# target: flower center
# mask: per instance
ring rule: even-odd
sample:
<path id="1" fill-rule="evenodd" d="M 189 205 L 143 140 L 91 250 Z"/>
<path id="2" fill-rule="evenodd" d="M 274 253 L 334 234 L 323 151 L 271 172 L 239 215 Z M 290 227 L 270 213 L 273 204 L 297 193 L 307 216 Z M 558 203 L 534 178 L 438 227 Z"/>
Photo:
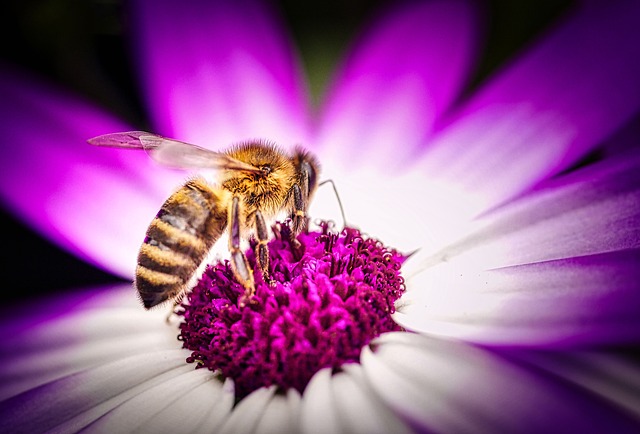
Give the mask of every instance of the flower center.
<path id="1" fill-rule="evenodd" d="M 294 388 L 302 392 L 315 372 L 327 367 L 337 370 L 345 363 L 358 362 L 361 348 L 383 332 L 402 330 L 391 318 L 395 302 L 405 290 L 400 268 L 405 257 L 376 240 L 363 237 L 357 229 L 346 228 L 340 233 L 333 233 L 328 223 L 322 222 L 320 232 L 301 233 L 295 241 L 291 241 L 289 225 L 279 224 L 274 228 L 275 238 L 269 242 L 271 284 L 265 283 L 260 272 L 255 272 L 256 294 L 247 302 L 244 288 L 236 281 L 228 261 L 209 266 L 182 306 L 184 319 L 180 326 L 179 340 L 193 353 L 186 361 L 221 373 L 222 377 L 234 379 L 237 401 L 260 387 L 276 385 L 283 390 Z M 249 250 L 246 257 L 255 270 L 255 255 Z"/>

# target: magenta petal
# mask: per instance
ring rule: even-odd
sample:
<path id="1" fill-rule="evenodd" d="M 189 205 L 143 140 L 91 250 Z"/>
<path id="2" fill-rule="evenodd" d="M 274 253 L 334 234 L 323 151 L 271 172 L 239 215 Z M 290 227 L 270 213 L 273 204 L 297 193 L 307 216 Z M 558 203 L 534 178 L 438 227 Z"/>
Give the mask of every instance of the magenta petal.
<path id="1" fill-rule="evenodd" d="M 155 120 L 157 127 L 163 134 L 201 145 L 217 148 L 246 139 L 259 138 L 274 140 L 284 145 L 307 142 L 306 94 L 300 78 L 299 67 L 290 43 L 271 11 L 264 4 L 249 1 L 231 2 L 210 2 L 143 1 L 138 2 L 136 14 L 140 43 L 138 53 L 141 82 L 145 91 L 149 110 Z"/>
<path id="2" fill-rule="evenodd" d="M 356 47 L 348 58 L 329 98 L 317 140 L 329 152 L 334 152 L 344 161 L 349 161 L 349 157 L 366 150 L 368 159 L 376 159 L 388 166 L 390 156 L 397 160 L 399 155 L 405 155 L 418 146 L 432 128 L 434 123 L 449 106 L 458 93 L 467 76 L 476 46 L 477 33 L 474 10 L 469 4 L 459 1 L 435 1 L 431 2 L 418 2 L 386 12 Z"/>
<path id="3" fill-rule="evenodd" d="M 93 147 L 86 143 L 87 138 L 109 132 L 127 130 L 132 128 L 89 105 L 35 81 L 29 81 L 15 74 L 4 72 L 0 75 L 0 135 L 3 140 L 0 163 L 0 192 L 3 202 L 18 215 L 43 234 L 73 253 L 109 271 L 128 277 L 132 276 L 138 248 L 143 239 L 146 227 L 162 204 L 164 197 L 180 178 L 168 171 L 157 168 L 143 152 L 123 151 Z"/>
<path id="4" fill-rule="evenodd" d="M 432 177 L 450 180 L 458 189 L 476 197 L 475 211 L 480 212 L 513 196 L 571 164 L 629 120 L 640 107 L 640 46 L 638 42 L 640 23 L 640 3 L 633 1 L 613 2 L 579 2 L 573 16 L 535 46 L 527 54 L 507 68 L 483 88 L 436 138 L 420 167 Z"/>

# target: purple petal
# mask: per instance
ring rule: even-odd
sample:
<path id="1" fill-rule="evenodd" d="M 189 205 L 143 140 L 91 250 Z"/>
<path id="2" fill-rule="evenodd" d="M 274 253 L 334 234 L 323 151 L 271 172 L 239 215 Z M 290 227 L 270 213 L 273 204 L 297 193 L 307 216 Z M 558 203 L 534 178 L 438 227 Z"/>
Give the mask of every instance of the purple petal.
<path id="1" fill-rule="evenodd" d="M 263 138 L 276 141 L 284 145 L 307 142 L 306 94 L 300 78 L 300 69 L 290 43 L 271 11 L 263 3 L 249 1 L 231 2 L 205 2 L 139 1 L 135 12 L 139 41 L 138 59 L 141 81 L 145 91 L 149 110 L 159 130 L 165 135 L 205 146 L 220 147 L 246 139 Z"/>
<path id="2" fill-rule="evenodd" d="M 640 21 L 640 3 L 633 1 L 614 2 L 579 2 L 573 16 L 490 82 L 450 121 L 450 125 L 435 138 L 419 167 L 434 178 L 450 182 L 457 190 L 475 200 L 474 211 L 479 213 L 519 193 L 571 164 L 618 129 L 640 109 L 640 45 L 638 41 Z"/>
<path id="3" fill-rule="evenodd" d="M 440 432 L 533 432 L 635 432 L 639 424 L 621 410 L 611 406 L 590 394 L 567 386 L 561 381 L 556 382 L 510 362 L 488 351 L 465 344 L 435 340 L 409 333 L 394 333 L 383 336 L 373 350 L 365 349 L 362 358 L 363 369 L 374 390 L 391 408 L 419 431 Z"/>
<path id="4" fill-rule="evenodd" d="M 21 309 L 13 308 L 2 313 L 3 322 L 0 326 L 0 333 L 4 336 L 0 350 L 0 400 L 83 370 L 95 365 L 133 356 L 142 352 L 152 352 L 176 348 L 176 330 L 165 328 L 165 313 L 160 310 L 146 312 L 142 309 L 131 285 L 119 285 L 64 295 L 58 295 L 54 298 L 31 302 L 27 308 Z"/>
<path id="5" fill-rule="evenodd" d="M 467 2 L 435 1 L 431 2 L 419 2 L 387 11 L 353 50 L 335 84 L 325 109 L 317 141 L 323 149 L 323 154 L 335 154 L 337 161 L 347 161 L 365 151 L 368 159 L 375 159 L 386 166 L 416 148 L 431 130 L 434 123 L 450 105 L 467 77 L 476 47 L 477 30 L 474 9 Z"/>
<path id="6" fill-rule="evenodd" d="M 574 346 L 626 343 L 640 339 L 640 321 L 637 313 L 640 308 L 640 207 L 640 155 L 632 158 L 607 161 L 552 182 L 544 188 L 486 216 L 478 222 L 482 228 L 435 254 L 412 258 L 414 274 L 408 285 L 410 291 L 400 300 L 403 305 L 395 319 L 411 330 L 495 344 Z"/>
<path id="7" fill-rule="evenodd" d="M 443 261 L 454 261 L 476 269 L 486 269 L 558 259 L 640 247 L 640 155 L 627 155 L 619 158 L 613 158 L 542 185 L 534 192 L 488 214 L 472 223 L 473 229 L 466 235 L 459 234 L 460 240 L 433 254 L 426 252 L 429 246 L 425 246 L 425 267 Z"/>
<path id="8" fill-rule="evenodd" d="M 178 174 L 155 167 L 144 153 L 92 147 L 85 142 L 89 138 L 103 133 L 127 130 L 131 128 L 84 102 L 46 86 L 35 80 L 4 71 L 0 76 L 0 136 L 5 140 L 2 148 L 0 194 L 5 204 L 29 224 L 60 245 L 86 260 L 122 276 L 132 276 L 136 253 L 144 235 L 146 227 L 162 204 L 162 200 L 179 182 Z"/>
<path id="9" fill-rule="evenodd" d="M 485 271 L 468 270 L 454 266 L 433 271 L 439 275 L 414 280 L 415 290 L 401 301 L 405 304 L 394 317 L 403 327 L 422 333 L 496 345 L 523 346 L 582 347 L 631 344 L 640 341 L 640 320 L 637 314 L 640 310 L 640 248 L 615 252 L 508 267 Z"/>
<path id="10" fill-rule="evenodd" d="M 184 352 L 178 349 L 159 352 L 149 352 L 97 366 L 90 369 L 61 378 L 3 401 L 3 405 L 0 411 L 0 429 L 4 432 L 29 432 L 53 430 L 57 428 L 61 432 L 77 432 L 120 404 L 150 387 L 156 386 L 177 377 L 179 373 L 194 373 L 191 367 L 184 365 Z"/>
<path id="11" fill-rule="evenodd" d="M 138 304 L 130 284 L 98 290 L 92 289 L 30 304 L 20 310 L 13 308 L 3 312 L 0 331 L 4 337 L 0 343 L 0 432 L 27 432 L 42 431 L 75 432 L 90 426 L 92 430 L 108 432 L 129 432 L 141 425 L 153 431 L 195 431 L 201 426 L 218 427 L 231 411 L 234 396 L 232 384 L 219 382 L 210 371 L 194 369 L 184 362 L 189 352 L 179 348 L 176 326 L 167 326 L 163 311 L 146 312 Z"/>
<path id="12" fill-rule="evenodd" d="M 524 364 L 544 370 L 565 381 L 569 381 L 583 388 L 628 411 L 640 421 L 640 396 L 638 392 L 640 388 L 640 369 L 633 357 L 627 358 L 615 353 L 599 352 L 536 351 L 518 352 L 511 351 L 506 354 Z"/>

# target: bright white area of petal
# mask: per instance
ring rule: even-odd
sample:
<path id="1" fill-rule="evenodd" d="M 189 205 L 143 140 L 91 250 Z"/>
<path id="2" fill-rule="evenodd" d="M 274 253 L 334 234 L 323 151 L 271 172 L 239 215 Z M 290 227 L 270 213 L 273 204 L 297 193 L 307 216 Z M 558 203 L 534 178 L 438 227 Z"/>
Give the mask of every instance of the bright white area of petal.
<path id="1" fill-rule="evenodd" d="M 477 227 L 480 223 L 472 222 L 477 216 L 493 207 L 531 183 L 540 169 L 537 164 L 544 165 L 562 157 L 549 142 L 555 140 L 565 140 L 571 129 L 557 127 L 553 121 L 540 117 L 536 120 L 545 124 L 534 127 L 528 120 L 528 109 L 506 109 L 482 115 L 488 118 L 478 124 L 475 131 L 455 130 L 438 137 L 439 142 L 449 140 L 469 142 L 469 147 L 462 155 L 447 155 L 448 146 L 437 147 L 434 152 L 428 153 L 421 159 L 410 162 L 402 169 L 397 169 L 391 160 L 384 171 L 372 164 L 368 155 L 349 160 L 328 158 L 323 161 L 322 178 L 334 180 L 345 209 L 347 221 L 356 225 L 367 222 L 361 230 L 402 251 L 409 252 L 419 248 L 422 255 L 433 254 Z M 321 187 L 311 205 L 310 214 L 315 218 L 328 218 L 335 221 L 340 221 L 333 192 L 327 187 Z M 491 140 L 501 134 L 511 135 L 522 143 L 537 142 L 536 146 L 527 146 L 525 150 L 495 148 L 495 152 L 486 153 L 480 148 L 474 155 L 473 143 Z M 510 164 L 514 151 L 521 158 L 523 152 L 529 152 L 526 168 Z M 491 129 L 486 128 L 487 123 L 494 125 Z"/>
<path id="2" fill-rule="evenodd" d="M 276 387 L 272 386 L 268 388 L 259 388 L 240 401 L 224 424 L 217 432 L 225 434 L 232 434 L 242 432 L 254 432 L 260 420 L 266 412 L 270 402 L 273 398 Z"/>
<path id="3" fill-rule="evenodd" d="M 347 223 L 358 227 L 369 236 L 380 239 L 387 245 L 407 253 L 419 248 L 433 251 L 443 247 L 457 238 L 468 229 L 474 203 L 471 194 L 464 194 L 453 185 L 429 178 L 428 174 L 413 170 L 399 171 L 387 174 L 383 173 L 378 169 L 355 162 L 350 167 L 346 162 L 342 165 L 327 162 L 324 167 L 322 178 L 334 181 L 344 207 Z M 314 218 L 327 219 L 342 223 L 336 198 L 330 186 L 321 186 L 310 206 L 310 215 Z"/>
<path id="4" fill-rule="evenodd" d="M 115 360 L 144 352 L 150 352 L 176 345 L 172 344 L 168 345 L 169 340 L 162 333 L 154 332 L 147 333 L 136 333 L 131 336 L 117 336 L 106 338 L 86 339 L 84 346 L 77 343 L 60 344 L 49 348 L 30 348 L 22 353 L 13 353 L 3 356 L 2 383 L 0 390 L 0 399 L 6 398 L 54 380 L 62 376 L 71 374 L 79 369 L 94 366 L 107 360 Z M 184 353 L 185 359 L 189 353 Z"/>
<path id="5" fill-rule="evenodd" d="M 308 434 L 329 432 L 334 433 L 406 433 L 411 432 L 408 426 L 379 399 L 369 385 L 359 365 L 354 364 L 342 366 L 344 371 L 332 374 L 330 369 L 321 370 L 314 376 L 303 394 L 300 420 L 302 428 L 301 432 Z"/>
<path id="6" fill-rule="evenodd" d="M 331 369 L 327 368 L 319 371 L 313 376 L 306 388 L 302 397 L 300 417 L 300 421 L 302 428 L 302 432 L 310 434 L 338 433 L 343 431 L 344 427 L 341 423 L 338 412 L 334 402 L 331 387 L 332 376 Z"/>
<path id="7" fill-rule="evenodd" d="M 409 426 L 382 401 L 375 393 L 365 376 L 361 366 L 357 364 L 343 366 L 344 371 L 334 375 L 331 382 L 335 404 L 339 414 L 344 433 L 359 433 L 368 434 L 379 433 L 383 434 L 390 433 L 399 434 L 412 432 Z"/>
<path id="8" fill-rule="evenodd" d="M 362 366 L 369 382 L 377 393 L 391 408 L 414 426 L 432 432 L 546 432 L 553 427 L 561 432 L 569 427 L 576 432 L 603 429 L 608 425 L 612 429 L 629 429 L 625 419 L 605 418 L 609 409 L 589 408 L 590 398 L 576 394 L 573 390 L 546 380 L 488 352 L 468 345 L 430 339 L 423 336 L 406 333 L 391 333 L 383 336 L 371 349 L 365 348 L 362 355 Z"/>
<path id="9" fill-rule="evenodd" d="M 525 102 L 518 103 L 489 105 L 468 114 L 431 140 L 423 157 L 408 163 L 438 184 L 445 186 L 451 195 L 464 203 L 470 218 L 516 195 L 548 174 L 557 166 L 565 155 L 567 143 L 571 143 L 575 133 L 571 124 L 562 120 L 559 116 L 536 111 Z"/>
<path id="10" fill-rule="evenodd" d="M 640 201 L 638 191 L 622 193 L 590 203 L 576 205 L 575 209 L 561 210 L 557 213 L 550 212 L 537 219 L 535 215 L 539 212 L 545 213 L 543 201 L 532 200 L 527 203 L 529 212 L 520 213 L 514 212 L 502 219 L 490 217 L 486 225 L 479 221 L 478 225 L 484 226 L 460 241 L 445 248 L 433 255 L 421 254 L 416 260 L 422 260 L 415 266 L 422 270 L 433 266 L 450 264 L 456 268 L 467 272 L 598 253 L 640 247 L 640 239 L 637 235 L 639 227 L 638 217 Z"/>
<path id="11" fill-rule="evenodd" d="M 256 427 L 254 432 L 261 434 L 283 434 L 287 433 L 296 434 L 300 433 L 301 428 L 299 422 L 301 399 L 300 394 L 294 389 L 290 389 L 284 394 L 274 394 L 272 398 L 269 402 Z"/>
<path id="12" fill-rule="evenodd" d="M 458 347 L 451 345 L 443 344 L 443 348 L 425 346 L 429 341 L 416 335 L 410 335 L 404 340 L 399 340 L 396 335 L 383 335 L 375 352 L 368 348 L 363 349 L 361 361 L 365 373 L 373 388 L 392 410 L 403 416 L 409 423 L 421 425 L 426 429 L 436 432 L 458 432 L 471 431 L 473 427 L 479 432 L 483 432 L 483 427 L 477 425 L 471 414 L 464 416 L 460 413 L 464 411 L 462 407 L 456 408 L 455 403 L 450 402 L 451 396 L 445 395 L 463 392 L 465 376 L 463 372 L 446 372 L 454 369 L 454 362 L 457 357 L 469 356 L 463 344 Z M 411 364 L 422 363 L 420 370 L 407 370 L 405 366 L 398 366 L 402 359 Z M 444 387 L 436 388 L 438 378 L 449 383 Z M 479 370 L 483 367 L 481 357 L 475 361 Z M 412 345 L 418 354 L 409 353 Z M 451 364 L 444 363 L 451 357 Z M 425 360 L 431 356 L 434 360 Z"/>

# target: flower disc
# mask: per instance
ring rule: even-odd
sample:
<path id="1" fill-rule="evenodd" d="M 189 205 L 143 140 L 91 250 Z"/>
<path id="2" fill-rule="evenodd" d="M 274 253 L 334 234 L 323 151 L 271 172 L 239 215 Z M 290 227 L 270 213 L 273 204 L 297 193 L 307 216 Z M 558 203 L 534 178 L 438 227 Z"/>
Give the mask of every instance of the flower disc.
<path id="1" fill-rule="evenodd" d="M 338 369 L 345 363 L 358 362 L 361 348 L 382 333 L 401 329 L 391 318 L 395 302 L 404 291 L 404 282 L 399 270 L 405 257 L 374 239 L 364 238 L 357 229 L 345 228 L 339 233 L 332 233 L 328 223 L 321 223 L 321 231 L 302 233 L 292 242 L 289 228 L 285 223 L 274 228 L 275 238 L 269 242 L 271 282 L 266 284 L 260 272 L 255 272 L 256 287 L 254 296 L 245 296 L 245 289 L 235 279 L 228 261 L 210 265 L 183 305 L 180 339 L 185 347 L 193 351 L 188 360 L 234 380 L 237 400 L 257 389 L 275 384 L 283 390 L 294 388 L 302 392 L 313 375 L 322 368 Z M 249 250 L 247 257 L 253 269 L 257 269 L 253 252 Z"/>

